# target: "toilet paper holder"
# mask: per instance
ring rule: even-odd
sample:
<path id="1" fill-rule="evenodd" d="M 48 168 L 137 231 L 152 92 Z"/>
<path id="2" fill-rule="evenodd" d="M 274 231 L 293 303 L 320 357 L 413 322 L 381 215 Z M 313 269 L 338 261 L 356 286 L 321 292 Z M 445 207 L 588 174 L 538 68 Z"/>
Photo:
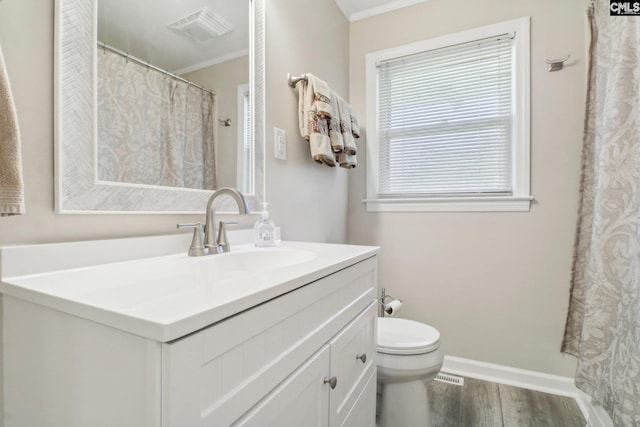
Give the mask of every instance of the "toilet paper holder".
<path id="1" fill-rule="evenodd" d="M 391 295 L 386 293 L 386 289 L 382 287 L 381 292 L 381 297 L 377 300 L 380 305 L 380 317 L 385 317 L 385 315 L 391 315 L 395 314 L 396 309 L 400 307 L 402 303 L 402 300 L 396 299 Z"/>

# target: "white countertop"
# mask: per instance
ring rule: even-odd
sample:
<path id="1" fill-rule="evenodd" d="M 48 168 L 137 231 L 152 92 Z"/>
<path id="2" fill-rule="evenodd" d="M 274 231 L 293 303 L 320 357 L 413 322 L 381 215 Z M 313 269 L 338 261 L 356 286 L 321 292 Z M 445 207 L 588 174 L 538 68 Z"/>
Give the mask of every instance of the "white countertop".
<path id="1" fill-rule="evenodd" d="M 19 255 L 14 257 L 16 248 L 1 248 L 2 262 L 0 292 L 161 342 L 172 341 L 235 314 L 373 256 L 377 253 L 378 247 L 298 242 L 284 242 L 281 246 L 274 248 L 257 248 L 250 244 L 232 246 L 232 253 L 200 257 L 187 257 L 185 247 L 179 249 L 181 253 L 99 264 L 63 259 L 70 251 L 58 251 L 63 270 L 50 261 L 46 267 L 28 265 L 29 252 L 45 257 L 47 251 L 42 252 L 42 245 L 31 246 L 31 251 L 24 247 L 17 247 Z M 77 242 L 72 245 L 74 253 L 82 253 L 83 243 L 95 249 L 101 247 L 99 242 Z M 110 251 L 118 248 L 118 241 L 105 241 L 110 243 Z M 145 239 L 121 239 L 138 241 Z M 11 259 L 11 267 L 6 263 Z"/>

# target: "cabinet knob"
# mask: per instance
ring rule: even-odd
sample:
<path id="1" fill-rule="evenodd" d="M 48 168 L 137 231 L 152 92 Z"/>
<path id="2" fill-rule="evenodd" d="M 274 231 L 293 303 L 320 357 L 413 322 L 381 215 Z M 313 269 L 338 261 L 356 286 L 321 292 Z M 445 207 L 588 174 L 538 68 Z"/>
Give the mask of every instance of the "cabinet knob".
<path id="1" fill-rule="evenodd" d="M 365 353 L 364 353 L 360 355 L 356 355 L 356 359 L 362 360 L 361 361 L 362 363 L 366 363 L 366 361 L 367 357 Z"/>
<path id="2" fill-rule="evenodd" d="M 331 389 L 335 389 L 335 388 L 337 384 L 337 377 L 333 376 L 334 377 L 325 377 L 324 380 L 324 384 L 328 384 L 327 383 L 330 385 Z"/>

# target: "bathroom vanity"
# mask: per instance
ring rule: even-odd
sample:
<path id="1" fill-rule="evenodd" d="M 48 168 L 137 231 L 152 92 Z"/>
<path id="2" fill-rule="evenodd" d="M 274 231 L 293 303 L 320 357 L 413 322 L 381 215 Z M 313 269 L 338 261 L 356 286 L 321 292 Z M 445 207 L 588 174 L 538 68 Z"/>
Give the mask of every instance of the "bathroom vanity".
<path id="1" fill-rule="evenodd" d="M 205 257 L 187 257 L 188 236 L 163 237 L 4 248 L 0 252 L 3 323 L 4 426 L 131 427 L 246 426 L 375 426 L 376 370 L 375 362 L 377 247 L 286 242 L 279 248 L 255 248 L 251 245 L 234 247 L 231 253 Z M 147 247 L 154 247 L 155 256 L 141 258 Z M 171 253 L 177 245 L 182 253 Z"/>

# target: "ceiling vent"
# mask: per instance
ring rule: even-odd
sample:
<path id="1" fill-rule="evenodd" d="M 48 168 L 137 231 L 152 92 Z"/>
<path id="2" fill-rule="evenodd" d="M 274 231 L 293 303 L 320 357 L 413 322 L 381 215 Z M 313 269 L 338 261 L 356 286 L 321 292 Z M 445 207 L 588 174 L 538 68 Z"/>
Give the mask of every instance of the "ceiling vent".
<path id="1" fill-rule="evenodd" d="M 228 22 L 218 15 L 214 13 L 206 7 L 205 7 L 175 22 L 168 25 L 169 28 L 176 30 L 199 42 L 207 42 L 232 30 L 232 26 Z"/>

